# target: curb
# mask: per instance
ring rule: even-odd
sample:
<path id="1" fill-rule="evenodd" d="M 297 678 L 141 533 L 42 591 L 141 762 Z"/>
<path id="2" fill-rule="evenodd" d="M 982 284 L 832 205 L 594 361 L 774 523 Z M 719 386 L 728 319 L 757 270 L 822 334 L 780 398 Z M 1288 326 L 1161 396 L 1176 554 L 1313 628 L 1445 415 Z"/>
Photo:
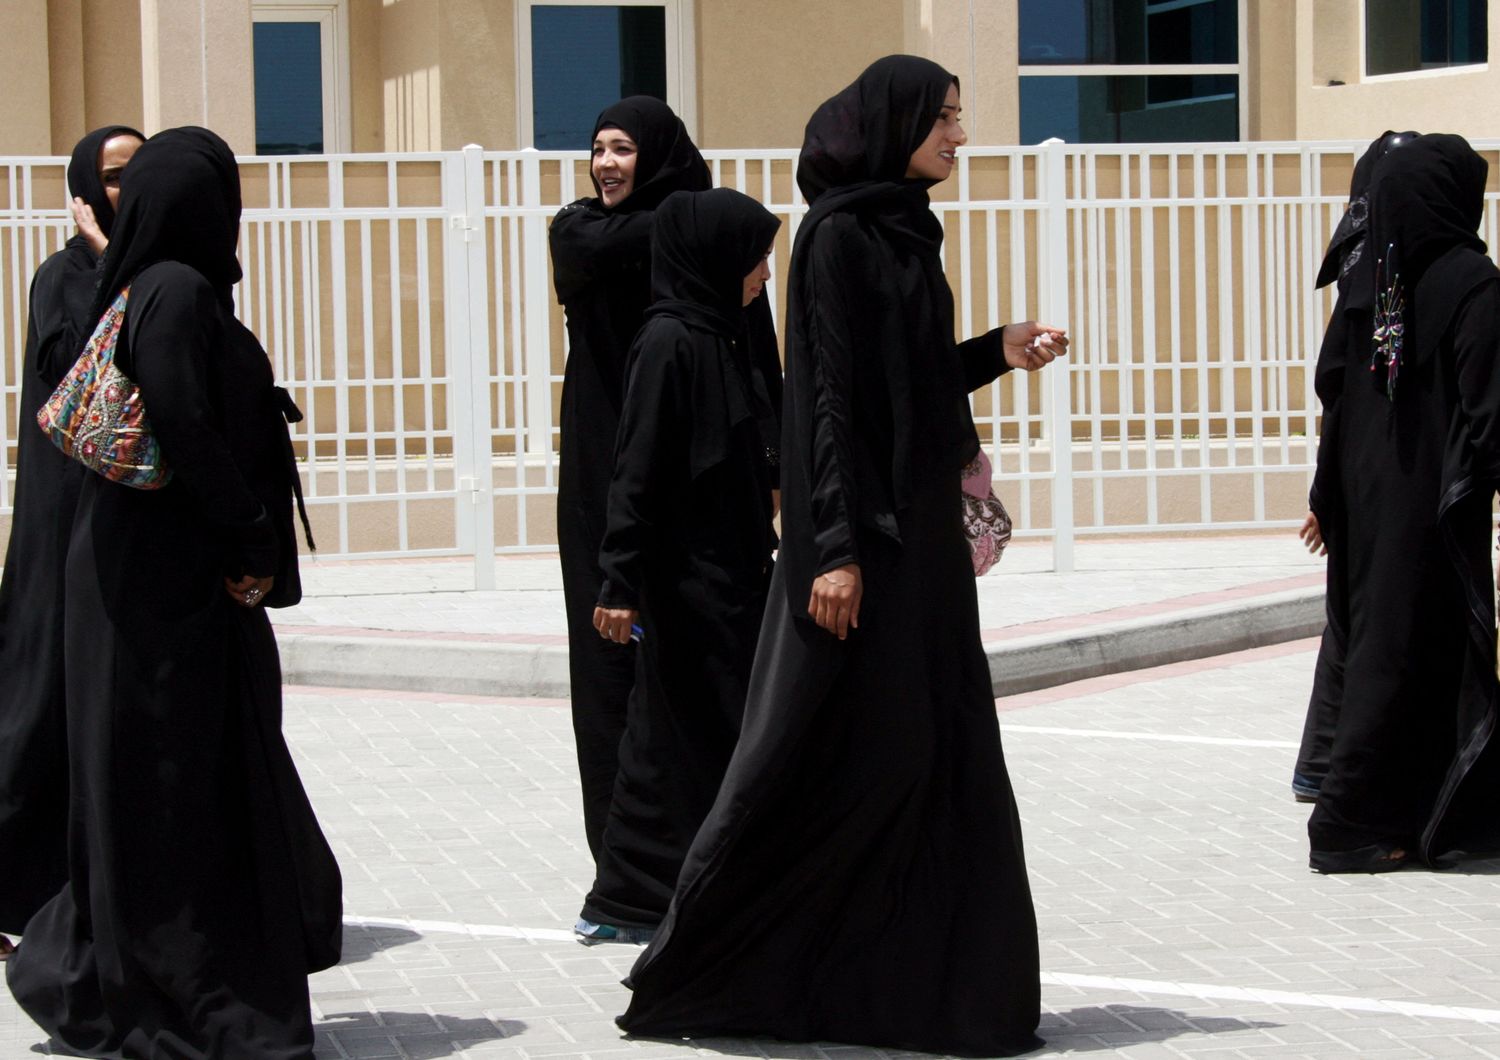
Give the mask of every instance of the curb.
<path id="1" fill-rule="evenodd" d="M 985 645 L 995 696 L 1002 697 L 1106 675 L 1137 670 L 1318 636 L 1325 625 L 1323 588 L 1309 588 L 1180 611 L 1170 615 L 1106 623 L 1086 630 L 1034 635 Z M 405 638 L 398 635 L 365 638 L 346 634 L 320 635 L 306 627 L 285 626 L 276 629 L 285 684 L 494 696 L 565 698 L 569 697 L 568 652 L 565 646 Z"/>

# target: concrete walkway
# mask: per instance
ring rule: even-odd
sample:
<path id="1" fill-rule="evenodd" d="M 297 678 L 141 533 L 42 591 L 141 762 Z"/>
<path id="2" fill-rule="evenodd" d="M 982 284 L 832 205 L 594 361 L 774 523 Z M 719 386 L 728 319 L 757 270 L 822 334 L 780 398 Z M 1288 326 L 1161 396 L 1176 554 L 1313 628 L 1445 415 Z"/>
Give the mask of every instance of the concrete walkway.
<path id="1" fill-rule="evenodd" d="M 1323 560 L 1308 555 L 1290 531 L 1271 534 L 1088 540 L 1079 543 L 1075 572 L 1054 574 L 1049 543 L 1016 542 L 996 570 L 978 581 L 981 623 L 997 696 L 1312 636 L 1322 629 Z M 466 560 L 386 561 L 309 561 L 304 566 L 306 600 L 298 607 L 274 613 L 287 683 L 485 695 L 564 697 L 568 694 L 566 639 L 560 577 L 555 553 L 497 558 L 499 590 L 470 591 L 471 564 Z"/>

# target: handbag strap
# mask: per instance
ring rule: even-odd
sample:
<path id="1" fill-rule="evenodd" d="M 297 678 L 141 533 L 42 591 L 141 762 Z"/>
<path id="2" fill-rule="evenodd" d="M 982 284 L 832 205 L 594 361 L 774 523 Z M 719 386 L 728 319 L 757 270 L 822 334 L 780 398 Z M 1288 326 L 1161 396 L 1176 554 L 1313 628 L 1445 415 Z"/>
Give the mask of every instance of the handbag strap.
<path id="1" fill-rule="evenodd" d="M 283 449 L 287 462 L 290 478 L 305 539 L 310 552 L 316 552 L 316 545 L 313 538 L 300 480 L 300 475 L 289 431 L 283 431 Z M 303 421 L 304 415 L 286 388 L 277 386 L 274 390 L 279 409 L 287 424 L 293 424 Z"/>

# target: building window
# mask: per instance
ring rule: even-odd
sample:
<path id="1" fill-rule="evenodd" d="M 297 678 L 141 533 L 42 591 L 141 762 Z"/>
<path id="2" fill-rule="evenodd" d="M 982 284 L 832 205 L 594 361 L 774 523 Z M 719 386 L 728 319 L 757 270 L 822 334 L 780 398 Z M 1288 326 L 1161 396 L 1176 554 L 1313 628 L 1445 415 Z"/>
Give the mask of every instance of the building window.
<path id="1" fill-rule="evenodd" d="M 1484 63 L 1487 59 L 1487 1 L 1481 0 L 1365 0 L 1365 46 L 1367 75 L 1379 75 Z"/>
<path id="2" fill-rule="evenodd" d="M 252 8 L 256 154 L 299 154 L 347 151 L 349 130 L 347 70 L 347 10 L 343 0 L 316 3 L 256 0 Z"/>
<path id="3" fill-rule="evenodd" d="M 1021 0 L 1019 12 L 1021 139 L 1028 144 L 1055 137 L 1072 142 L 1156 142 L 1236 140 L 1240 137 L 1244 70 L 1240 52 L 1241 12 L 1238 0 Z"/>
<path id="4" fill-rule="evenodd" d="M 603 108 L 626 95 L 644 94 L 666 100 L 692 129 L 694 117 L 685 106 L 692 96 L 686 87 L 690 79 L 682 42 L 691 40 L 691 29 L 683 25 L 689 10 L 688 0 L 640 0 L 611 4 L 584 3 L 573 0 L 523 0 L 518 6 L 521 56 L 519 104 L 523 143 L 544 150 L 588 150 L 594 121 Z"/>

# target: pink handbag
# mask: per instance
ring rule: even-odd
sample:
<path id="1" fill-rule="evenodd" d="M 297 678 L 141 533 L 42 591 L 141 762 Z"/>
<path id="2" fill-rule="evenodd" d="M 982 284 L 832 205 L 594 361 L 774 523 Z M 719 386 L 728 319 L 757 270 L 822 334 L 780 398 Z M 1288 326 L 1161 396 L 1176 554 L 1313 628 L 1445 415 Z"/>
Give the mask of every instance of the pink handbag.
<path id="1" fill-rule="evenodd" d="M 998 562 L 1012 535 L 1012 521 L 1004 506 L 994 493 L 992 464 L 982 447 L 977 456 L 963 470 L 961 482 L 964 532 L 970 548 L 975 577 L 984 575 Z"/>

